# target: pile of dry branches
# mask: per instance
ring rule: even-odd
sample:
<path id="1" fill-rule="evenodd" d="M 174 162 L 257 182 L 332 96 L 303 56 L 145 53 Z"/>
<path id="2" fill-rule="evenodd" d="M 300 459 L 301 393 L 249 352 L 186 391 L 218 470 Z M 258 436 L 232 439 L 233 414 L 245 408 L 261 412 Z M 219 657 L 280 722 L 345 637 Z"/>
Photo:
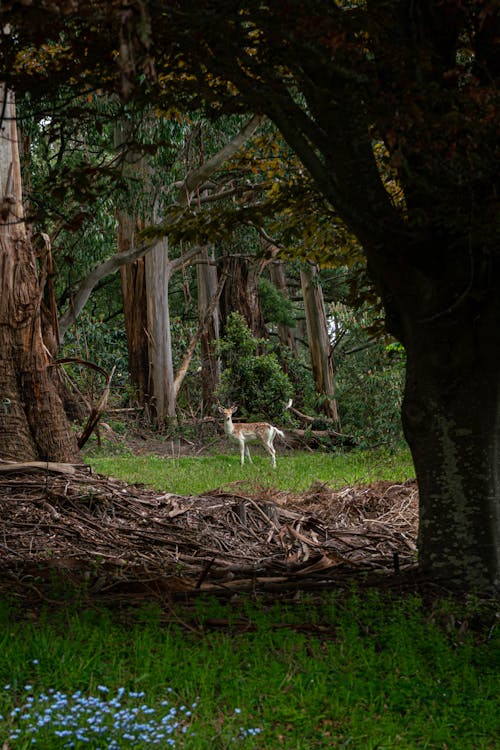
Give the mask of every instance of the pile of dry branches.
<path id="1" fill-rule="evenodd" d="M 87 467 L 67 467 L 64 472 L 35 468 L 34 473 L 15 473 L 14 466 L 7 474 L 5 467 L 0 475 L 0 566 L 4 588 L 27 586 L 36 591 L 56 573 L 62 573 L 75 584 L 84 583 L 87 594 L 102 597 L 128 592 L 161 592 L 170 596 L 195 594 L 202 591 L 229 592 L 256 590 L 278 591 L 293 587 L 315 589 L 326 585 L 334 573 L 348 575 L 355 570 L 380 571 L 409 568 L 414 563 L 418 494 L 415 482 L 396 485 L 381 482 L 362 489 L 347 488 L 337 492 L 319 483 L 302 495 L 266 490 L 249 495 L 238 494 L 238 484 L 206 495 L 184 496 L 156 492 L 93 474 Z"/>

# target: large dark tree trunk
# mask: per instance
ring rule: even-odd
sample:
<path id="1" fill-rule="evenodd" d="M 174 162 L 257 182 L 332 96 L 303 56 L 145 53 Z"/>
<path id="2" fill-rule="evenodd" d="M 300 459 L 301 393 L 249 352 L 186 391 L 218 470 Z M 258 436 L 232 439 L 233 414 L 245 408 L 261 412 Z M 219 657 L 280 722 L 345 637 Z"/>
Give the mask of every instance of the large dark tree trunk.
<path id="1" fill-rule="evenodd" d="M 266 338 L 268 334 L 262 315 L 258 290 L 258 281 L 261 271 L 261 267 L 257 260 L 251 261 L 244 258 L 232 256 L 228 259 L 225 265 L 224 272 L 226 276 L 226 281 L 220 303 L 222 320 L 226 320 L 232 312 L 238 312 L 244 317 L 254 337 L 259 338 Z"/>
<path id="2" fill-rule="evenodd" d="M 31 460 L 76 461 L 79 457 L 76 436 L 72 433 L 58 390 L 56 368 L 51 367 L 51 358 L 42 338 L 41 298 L 35 254 L 23 220 L 21 177 L 16 129 L 14 97 L 0 85 L 0 104 L 8 97 L 3 107 L 4 117 L 0 132 L 0 183 L 2 191 L 2 211 L 0 217 L 0 458 L 10 460 Z"/>
<path id="3" fill-rule="evenodd" d="M 420 323 L 416 316 L 406 322 L 407 377 L 403 409 L 403 425 L 414 459 L 420 495 L 419 566 L 435 576 L 460 581 L 472 587 L 484 588 L 492 584 L 500 585 L 500 360 L 498 356 L 500 305 L 496 293 L 487 304 L 463 303 L 461 313 L 444 309 L 426 323 Z"/>

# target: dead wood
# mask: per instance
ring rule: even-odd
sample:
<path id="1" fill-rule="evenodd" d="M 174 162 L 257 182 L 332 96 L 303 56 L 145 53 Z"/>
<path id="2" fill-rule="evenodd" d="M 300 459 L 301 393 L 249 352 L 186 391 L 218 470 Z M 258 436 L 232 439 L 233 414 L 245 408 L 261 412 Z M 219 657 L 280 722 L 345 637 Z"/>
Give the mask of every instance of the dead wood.
<path id="1" fill-rule="evenodd" d="M 351 436 L 345 435 L 337 432 L 332 429 L 325 430 L 301 429 L 285 429 L 285 440 L 288 447 L 293 448 L 317 448 L 322 446 L 327 442 L 333 445 L 337 445 L 345 447 L 354 447 L 356 441 Z"/>
<path id="2" fill-rule="evenodd" d="M 100 400 L 98 404 L 92 408 L 87 421 L 83 429 L 82 433 L 78 439 L 78 446 L 80 450 L 85 445 L 93 431 L 96 429 L 106 406 L 110 391 L 111 383 L 116 367 L 114 365 L 110 374 L 106 376 L 107 378 L 106 384 Z"/>
<path id="3" fill-rule="evenodd" d="M 55 573 L 84 588 L 88 596 L 106 601 L 153 597 L 193 597 L 205 591 L 227 596 L 246 591 L 322 590 L 360 572 L 394 572 L 395 560 L 402 573 L 414 567 L 418 494 L 415 482 L 394 485 L 383 481 L 365 488 L 345 488 L 337 492 L 321 483 L 300 494 L 263 490 L 248 496 L 226 489 L 189 497 L 145 489 L 91 473 L 88 469 L 72 465 L 69 474 L 48 473 L 46 463 L 35 474 L 24 474 L 25 466 L 7 465 L 10 475 L 0 474 L 0 586 L 22 596 L 28 584 L 31 595 L 41 595 Z"/>
<path id="4" fill-rule="evenodd" d="M 74 465 L 65 463 L 47 462 L 36 461 L 20 463 L 8 462 L 0 461 L 0 474 L 40 473 L 40 471 L 45 471 L 66 474 L 74 474 L 76 470 Z"/>

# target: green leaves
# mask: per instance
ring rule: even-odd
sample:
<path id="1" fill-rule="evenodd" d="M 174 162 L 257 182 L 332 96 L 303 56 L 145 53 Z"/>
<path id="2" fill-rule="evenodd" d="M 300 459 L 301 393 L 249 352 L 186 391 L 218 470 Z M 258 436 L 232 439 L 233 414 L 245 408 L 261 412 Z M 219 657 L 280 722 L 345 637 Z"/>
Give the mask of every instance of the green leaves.
<path id="1" fill-rule="evenodd" d="M 275 354 L 264 351 L 267 347 L 266 342 L 253 337 L 243 317 L 238 313 L 233 313 L 228 317 L 226 334 L 220 343 L 220 354 L 224 368 L 217 395 L 220 402 L 227 404 L 238 403 L 241 415 L 251 418 L 260 418 L 265 417 L 269 419 L 282 416 L 285 403 L 293 394 L 293 388 L 287 376 L 283 371 Z M 264 349 L 263 354 L 257 352 Z"/>

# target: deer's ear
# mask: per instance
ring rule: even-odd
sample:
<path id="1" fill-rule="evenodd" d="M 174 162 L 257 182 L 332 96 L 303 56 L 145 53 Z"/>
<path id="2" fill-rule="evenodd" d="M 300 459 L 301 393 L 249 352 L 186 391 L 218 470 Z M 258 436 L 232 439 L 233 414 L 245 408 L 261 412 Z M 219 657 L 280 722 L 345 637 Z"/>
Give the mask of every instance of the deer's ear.
<path id="1" fill-rule="evenodd" d="M 224 413 L 224 411 L 225 411 L 223 407 L 219 404 L 218 406 L 218 410 L 219 412 Z"/>
<path id="2" fill-rule="evenodd" d="M 231 408 L 231 413 L 233 414 L 238 410 L 238 406 L 237 405 L 233 405 Z"/>

